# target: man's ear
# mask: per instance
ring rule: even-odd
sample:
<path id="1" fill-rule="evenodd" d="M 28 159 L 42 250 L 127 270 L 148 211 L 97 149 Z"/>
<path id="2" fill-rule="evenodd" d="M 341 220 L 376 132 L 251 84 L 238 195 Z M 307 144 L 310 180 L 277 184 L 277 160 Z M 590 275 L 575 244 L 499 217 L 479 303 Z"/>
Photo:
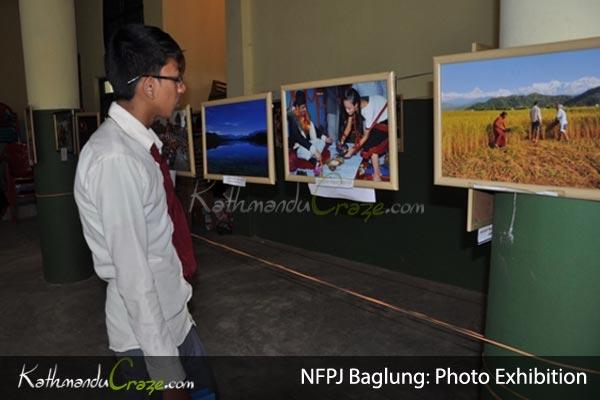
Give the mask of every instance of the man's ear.
<path id="1" fill-rule="evenodd" d="M 149 77 L 143 77 L 143 79 L 141 83 L 142 90 L 144 95 L 145 96 L 151 99 L 154 99 L 155 95 L 155 84 L 154 80 Z"/>

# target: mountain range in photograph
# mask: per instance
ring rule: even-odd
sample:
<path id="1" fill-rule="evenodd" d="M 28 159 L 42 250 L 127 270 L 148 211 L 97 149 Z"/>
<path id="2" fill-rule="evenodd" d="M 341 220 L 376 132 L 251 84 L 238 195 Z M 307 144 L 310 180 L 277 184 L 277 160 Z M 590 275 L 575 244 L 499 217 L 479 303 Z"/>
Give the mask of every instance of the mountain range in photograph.
<path id="1" fill-rule="evenodd" d="M 267 130 L 259 130 L 244 134 L 221 134 L 214 132 L 207 131 L 206 136 L 206 142 L 207 150 L 226 144 L 233 142 L 246 142 L 267 146 Z"/>
<path id="2" fill-rule="evenodd" d="M 498 89 L 491 91 L 485 91 L 477 87 L 467 92 L 460 92 L 448 91 L 442 93 L 442 109 L 447 110 L 495 110 L 529 108 L 537 100 L 540 107 L 547 108 L 553 107 L 556 103 L 560 103 L 567 107 L 586 107 L 600 105 L 600 79 L 594 76 L 585 76 L 570 82 L 553 81 L 536 83 L 515 89 Z"/>
<path id="3" fill-rule="evenodd" d="M 534 93 L 526 95 L 513 95 L 509 96 L 492 98 L 478 102 L 462 108 L 470 110 L 493 110 L 514 109 L 529 108 L 536 100 L 541 108 L 552 108 L 557 102 L 567 107 L 582 107 L 595 106 L 600 104 L 600 86 L 590 89 L 579 95 L 545 95 L 538 93 Z"/>

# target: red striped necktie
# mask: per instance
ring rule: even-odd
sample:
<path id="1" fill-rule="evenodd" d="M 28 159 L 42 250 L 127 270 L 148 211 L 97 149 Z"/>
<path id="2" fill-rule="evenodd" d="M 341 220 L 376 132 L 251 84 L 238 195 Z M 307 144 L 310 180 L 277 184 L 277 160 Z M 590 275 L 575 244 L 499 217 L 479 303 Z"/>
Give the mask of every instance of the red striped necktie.
<path id="1" fill-rule="evenodd" d="M 175 193 L 168 166 L 165 159 L 160 156 L 158 149 L 154 143 L 149 150 L 154 159 L 159 164 L 162 173 L 168 208 L 168 212 L 172 221 L 174 230 L 173 232 L 172 241 L 183 267 L 183 274 L 186 279 L 191 278 L 196 271 L 197 265 L 185 213 L 181 204 Z"/>

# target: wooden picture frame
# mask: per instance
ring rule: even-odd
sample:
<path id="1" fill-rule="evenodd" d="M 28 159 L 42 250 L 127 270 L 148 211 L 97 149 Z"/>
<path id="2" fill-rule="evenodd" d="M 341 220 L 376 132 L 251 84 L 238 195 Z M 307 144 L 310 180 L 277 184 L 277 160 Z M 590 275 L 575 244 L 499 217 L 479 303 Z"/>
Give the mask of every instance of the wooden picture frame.
<path id="1" fill-rule="evenodd" d="M 370 188 L 388 190 L 398 190 L 398 176 L 395 80 L 393 72 L 380 73 L 285 85 L 281 86 L 284 168 L 286 181 L 316 183 L 316 177 L 335 177 L 350 181 L 354 187 Z M 352 117 L 346 110 L 343 99 L 344 93 L 351 89 L 355 89 L 361 98 L 366 98 L 366 102 L 356 101 Z M 360 126 L 356 129 L 352 125 L 363 125 L 361 115 L 369 114 L 369 121 L 381 122 L 368 127 Z M 350 119 L 351 132 L 342 145 L 337 143 L 342 138 Z M 385 126 L 387 136 L 383 130 L 378 130 L 378 126 Z M 360 149 L 356 150 L 364 137 L 365 141 Z M 359 108 L 358 104 L 365 104 L 365 109 Z M 299 104 L 298 98 L 302 98 L 303 104 Z M 369 134 L 365 135 L 365 127 Z M 310 121 L 306 123 L 307 115 Z M 298 122 L 301 118 L 305 122 Z"/>
<path id="2" fill-rule="evenodd" d="M 504 190 L 600 201 L 600 162 L 587 153 L 600 145 L 600 108 L 595 104 L 587 105 L 587 100 L 594 102 L 594 93 L 600 90 L 600 72 L 596 73 L 600 64 L 600 38 L 578 40 L 435 57 L 434 64 L 434 184 L 489 190 Z M 567 136 L 558 132 L 564 127 L 554 126 L 558 108 L 544 107 L 559 102 L 568 115 Z M 535 100 L 540 104 L 542 119 L 540 134 L 534 132 L 529 113 Z M 508 112 L 505 123 L 511 131 L 503 131 L 497 116 L 504 111 Z M 494 131 L 494 122 L 499 124 Z"/>
<path id="3" fill-rule="evenodd" d="M 471 232 L 493 223 L 494 205 L 494 194 L 488 192 L 472 189 L 468 189 L 467 223 L 467 232 Z"/>
<path id="4" fill-rule="evenodd" d="M 97 130 L 100 125 L 100 112 L 82 112 L 80 113 L 76 113 L 75 120 L 76 135 L 75 136 L 75 146 L 76 154 L 79 154 L 84 146 L 90 138 L 93 133 Z"/>
<path id="5" fill-rule="evenodd" d="M 37 155 L 36 144 L 34 123 L 33 114 L 33 109 L 31 105 L 28 105 L 25 110 L 26 141 L 28 150 L 29 163 L 33 166 L 33 165 L 37 164 Z"/>
<path id="6" fill-rule="evenodd" d="M 202 103 L 202 135 L 204 178 L 214 180 L 223 180 L 227 176 L 242 177 L 246 182 L 275 185 L 275 172 L 273 126 L 273 108 L 272 93 L 267 93 L 210 101 Z"/>
<path id="7" fill-rule="evenodd" d="M 55 151 L 61 151 L 61 148 L 66 148 L 68 153 L 74 153 L 75 151 L 74 119 L 74 110 L 66 110 L 53 113 L 55 145 Z"/>
<path id="8" fill-rule="evenodd" d="M 177 176 L 196 177 L 195 157 L 192 127 L 191 108 L 189 104 L 181 108 L 176 109 L 173 114 L 169 119 L 160 118 L 152 124 L 152 128 L 163 144 L 162 153 L 167 159 L 167 163 L 171 170 L 175 170 Z"/>

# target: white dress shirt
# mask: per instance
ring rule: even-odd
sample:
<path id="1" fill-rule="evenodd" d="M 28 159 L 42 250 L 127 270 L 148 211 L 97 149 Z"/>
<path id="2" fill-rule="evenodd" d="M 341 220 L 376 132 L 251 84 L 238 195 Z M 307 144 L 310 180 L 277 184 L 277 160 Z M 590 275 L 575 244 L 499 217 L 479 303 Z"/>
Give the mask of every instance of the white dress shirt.
<path id="1" fill-rule="evenodd" d="M 149 149 L 153 143 L 160 149 L 162 144 L 154 132 L 149 129 L 118 104 L 113 103 L 109 110 L 109 116 L 87 142 L 80 155 L 75 178 L 74 194 L 79 210 L 85 238 L 92 252 L 95 271 L 99 277 L 107 282 L 106 321 L 110 349 L 119 352 L 140 348 L 146 356 L 179 356 L 177 349 L 194 323 L 186 306 L 193 291 L 183 277 L 181 263 L 172 242 L 173 225 L 168 212 L 162 174 L 159 166 L 151 156 Z M 177 357 L 170 357 L 171 362 L 176 361 L 169 372 L 155 370 L 147 363 L 150 377 L 172 380 L 184 379 L 185 375 Z"/>

